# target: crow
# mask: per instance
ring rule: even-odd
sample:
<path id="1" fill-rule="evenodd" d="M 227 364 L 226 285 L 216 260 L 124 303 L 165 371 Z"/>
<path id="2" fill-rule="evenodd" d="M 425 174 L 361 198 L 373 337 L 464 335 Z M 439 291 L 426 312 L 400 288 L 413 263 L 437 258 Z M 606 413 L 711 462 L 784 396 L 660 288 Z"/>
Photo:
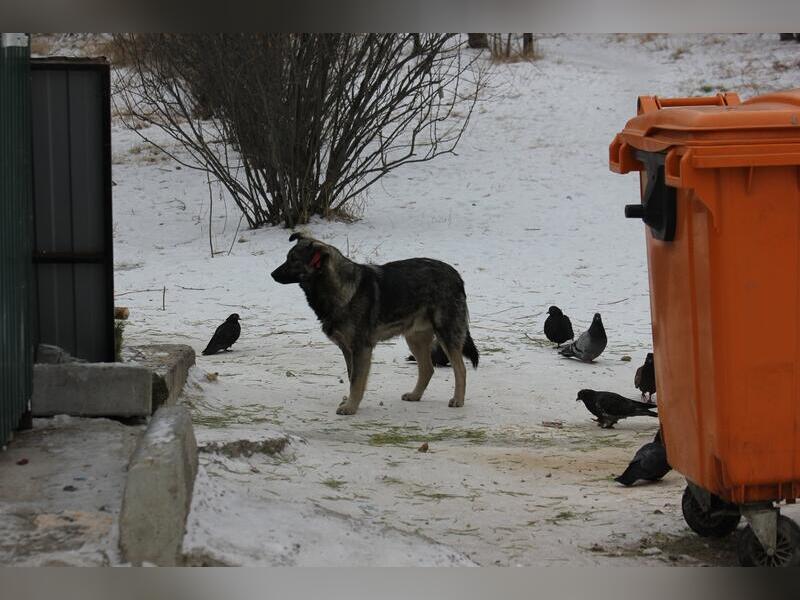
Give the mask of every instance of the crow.
<path id="1" fill-rule="evenodd" d="M 574 357 L 584 362 L 591 362 L 601 354 L 607 345 L 607 338 L 602 321 L 600 313 L 595 313 L 593 320 L 588 330 L 580 335 L 577 340 L 574 341 L 560 350 L 560 355 L 567 357 Z"/>
<path id="2" fill-rule="evenodd" d="M 431 349 L 431 359 L 434 366 L 439 367 L 446 367 L 451 365 L 448 357 L 441 346 L 438 341 L 435 341 Z M 408 356 L 406 360 L 410 362 L 417 362 L 413 354 Z"/>
<path id="3" fill-rule="evenodd" d="M 241 330 L 239 322 L 239 315 L 235 313 L 229 316 L 226 321 L 218 327 L 207 346 L 202 352 L 203 355 L 209 355 L 214 354 L 222 350 L 227 350 L 238 340 Z"/>
<path id="4" fill-rule="evenodd" d="M 672 469 L 667 460 L 666 452 L 659 429 L 652 442 L 647 443 L 640 448 L 635 454 L 629 465 L 623 473 L 614 480 L 625 486 L 630 486 L 639 480 L 655 481 L 660 479 Z"/>
<path id="5" fill-rule="evenodd" d="M 612 392 L 583 389 L 578 392 L 576 401 L 582 401 L 588 410 L 597 417 L 597 423 L 602 428 L 611 428 L 619 420 L 634 416 L 647 416 L 658 417 L 657 413 L 653 411 L 650 405 L 624 397 Z"/>
<path id="6" fill-rule="evenodd" d="M 643 398 L 647 392 L 648 399 L 652 404 L 652 394 L 656 392 L 656 386 L 654 364 L 654 357 L 653 353 L 648 353 L 645 360 L 644 364 L 637 369 L 634 380 L 635 387 L 640 390 Z"/>
<path id="7" fill-rule="evenodd" d="M 548 310 L 548 316 L 544 324 L 544 333 L 548 340 L 557 344 L 558 348 L 565 342 L 574 338 L 574 334 L 571 322 L 568 316 L 564 315 L 562 311 L 556 306 L 551 306 Z"/>

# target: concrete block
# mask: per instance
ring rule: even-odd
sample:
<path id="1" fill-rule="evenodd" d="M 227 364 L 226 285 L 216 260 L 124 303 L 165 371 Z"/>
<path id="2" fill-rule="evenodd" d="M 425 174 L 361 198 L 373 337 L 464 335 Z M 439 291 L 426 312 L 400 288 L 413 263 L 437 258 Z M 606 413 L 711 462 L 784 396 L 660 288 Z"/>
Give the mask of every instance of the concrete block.
<path id="1" fill-rule="evenodd" d="M 109 416 L 126 417 L 147 416 L 152 414 L 152 373 L 144 367 L 114 363 L 63 363 L 59 364 L 34 364 L 33 389 L 31 404 L 33 416 L 39 417 L 66 414 L 74 416 L 97 417 Z"/>
<path id="2" fill-rule="evenodd" d="M 65 350 L 57 346 L 48 344 L 39 344 L 37 348 L 36 357 L 36 362 L 44 364 L 56 364 L 78 362 L 88 362 L 85 360 L 73 357 Z"/>
<path id="3" fill-rule="evenodd" d="M 123 349 L 122 358 L 127 363 L 135 364 L 149 368 L 153 373 L 153 411 L 157 410 L 161 406 L 165 405 L 170 406 L 175 405 L 186 381 L 189 370 L 195 363 L 195 352 L 190 346 L 181 344 L 156 344 L 150 345 L 127 347 Z"/>
<path id="4" fill-rule="evenodd" d="M 124 560 L 136 565 L 147 562 L 162 566 L 180 565 L 182 561 L 182 543 L 198 464 L 197 447 L 189 412 L 184 406 L 161 407 L 155 414 L 130 461 L 119 521 L 120 549 Z"/>

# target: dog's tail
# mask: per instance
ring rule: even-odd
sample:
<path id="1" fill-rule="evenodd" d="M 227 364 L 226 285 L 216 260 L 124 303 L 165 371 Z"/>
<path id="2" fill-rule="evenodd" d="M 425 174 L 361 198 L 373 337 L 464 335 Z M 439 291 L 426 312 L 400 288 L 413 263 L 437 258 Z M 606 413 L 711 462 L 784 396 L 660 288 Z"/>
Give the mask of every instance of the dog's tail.
<path id="1" fill-rule="evenodd" d="M 462 354 L 468 358 L 471 362 L 474 368 L 478 368 L 479 358 L 479 354 L 469 331 L 467 329 L 466 338 L 462 350 Z"/>

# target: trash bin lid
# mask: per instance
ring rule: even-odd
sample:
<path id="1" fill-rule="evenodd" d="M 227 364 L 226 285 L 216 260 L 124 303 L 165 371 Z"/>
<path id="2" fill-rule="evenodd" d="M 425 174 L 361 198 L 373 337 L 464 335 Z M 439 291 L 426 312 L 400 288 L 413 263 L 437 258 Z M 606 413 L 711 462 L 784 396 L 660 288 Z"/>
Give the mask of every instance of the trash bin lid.
<path id="1" fill-rule="evenodd" d="M 783 144 L 800 143 L 800 89 L 757 96 L 740 103 L 738 96 L 730 93 L 700 98 L 661 98 L 657 96 L 639 98 L 639 115 L 631 119 L 619 135 L 620 141 L 640 150 L 660 152 L 673 146 L 709 146 L 751 144 Z"/>

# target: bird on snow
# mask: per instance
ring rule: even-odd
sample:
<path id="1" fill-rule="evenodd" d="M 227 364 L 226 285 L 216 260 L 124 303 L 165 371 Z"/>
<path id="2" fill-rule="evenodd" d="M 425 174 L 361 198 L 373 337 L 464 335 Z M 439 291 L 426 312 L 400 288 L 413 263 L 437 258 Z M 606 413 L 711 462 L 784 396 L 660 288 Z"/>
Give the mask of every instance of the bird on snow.
<path id="1" fill-rule="evenodd" d="M 574 334 L 571 322 L 568 316 L 564 315 L 560 308 L 556 306 L 550 306 L 548 310 L 548 316 L 544 324 L 544 333 L 548 340 L 554 343 L 559 347 L 565 342 L 574 338 Z"/>
<path id="2" fill-rule="evenodd" d="M 574 357 L 584 362 L 591 362 L 601 354 L 607 345 L 607 336 L 602 321 L 600 313 L 595 313 L 593 320 L 588 330 L 582 334 L 570 344 L 559 351 L 561 355 L 567 357 Z"/>
<path id="3" fill-rule="evenodd" d="M 431 359 L 434 366 L 439 367 L 445 367 L 450 365 L 449 359 L 437 339 L 432 346 L 431 351 Z M 408 356 L 406 360 L 412 362 L 417 361 L 413 355 L 413 354 Z"/>
<path id="4" fill-rule="evenodd" d="M 672 469 L 667 460 L 666 451 L 661 436 L 660 428 L 652 442 L 647 443 L 638 450 L 624 472 L 614 480 L 625 486 L 632 486 L 637 480 L 657 481 L 667 474 Z"/>
<path id="5" fill-rule="evenodd" d="M 657 413 L 652 410 L 652 406 L 645 403 L 633 400 L 612 392 L 583 389 L 578 392 L 576 401 L 582 401 L 588 410 L 597 417 L 596 421 L 601 428 L 611 428 L 619 420 L 634 416 L 647 416 L 658 417 Z"/>
<path id="6" fill-rule="evenodd" d="M 240 335 L 241 329 L 239 322 L 239 315 L 235 313 L 229 316 L 216 330 L 207 346 L 202 352 L 203 355 L 209 355 L 214 354 L 220 351 L 229 349 L 238 339 Z"/>
<path id="7" fill-rule="evenodd" d="M 645 360 L 644 364 L 637 369 L 634 380 L 635 387 L 641 391 L 643 399 L 646 394 L 648 395 L 648 401 L 652 403 L 652 394 L 656 392 L 656 386 L 654 364 L 654 357 L 653 353 L 648 353 Z"/>

